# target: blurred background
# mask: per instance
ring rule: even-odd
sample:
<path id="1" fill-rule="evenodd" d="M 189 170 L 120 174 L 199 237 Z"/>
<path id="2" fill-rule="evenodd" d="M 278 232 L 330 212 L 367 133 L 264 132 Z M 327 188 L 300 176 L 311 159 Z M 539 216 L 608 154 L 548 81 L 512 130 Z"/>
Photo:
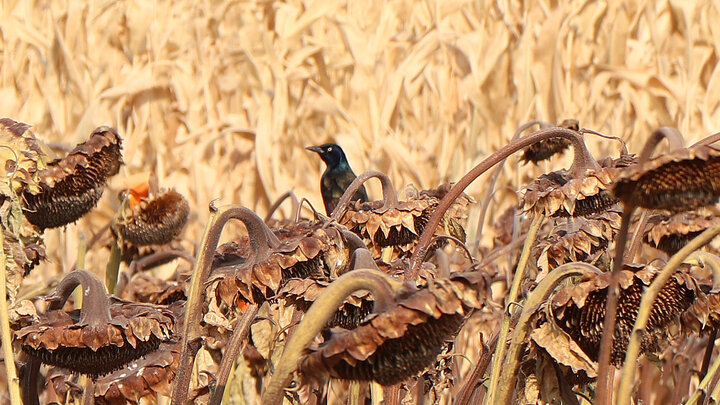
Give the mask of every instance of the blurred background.
<path id="1" fill-rule="evenodd" d="M 0 17 L 0 115 L 30 124 L 35 135 L 60 153 L 85 140 L 97 125 L 112 125 L 123 136 L 125 165 L 111 183 L 97 209 L 67 229 L 45 232 L 49 263 L 30 277 L 60 274 L 75 261 L 78 237 L 89 238 L 113 217 L 124 177 L 146 171 L 154 172 L 161 188 L 174 188 L 188 197 L 193 213 L 182 239 L 198 242 L 207 218 L 209 201 L 243 204 L 263 216 L 276 198 L 289 189 L 322 208 L 318 182 L 325 165 L 304 147 L 333 141 L 343 146 L 356 173 L 371 169 L 387 172 L 398 187 L 431 188 L 444 181 L 453 181 L 511 138 L 518 124 L 535 118 L 555 123 L 575 117 L 583 127 L 626 139 L 634 152 L 654 128 L 664 125 L 677 127 L 689 141 L 720 130 L 720 24 L 720 9 L 709 1 L 539 1 L 535 2 L 463 0 L 153 1 L 3 1 Z M 514 156 L 502 173 L 501 186 L 487 219 L 490 223 L 503 205 L 515 204 L 513 187 L 549 168 L 569 164 L 569 154 L 545 167 L 521 166 Z M 590 149 L 600 157 L 619 152 L 618 142 L 590 137 Z M 107 250 L 90 251 L 87 266 L 102 274 Z M 477 198 L 487 180 L 481 177 L 468 191 Z M 380 197 L 379 185 L 371 184 L 371 196 Z M 226 238 L 243 228 L 237 226 L 225 232 Z"/>

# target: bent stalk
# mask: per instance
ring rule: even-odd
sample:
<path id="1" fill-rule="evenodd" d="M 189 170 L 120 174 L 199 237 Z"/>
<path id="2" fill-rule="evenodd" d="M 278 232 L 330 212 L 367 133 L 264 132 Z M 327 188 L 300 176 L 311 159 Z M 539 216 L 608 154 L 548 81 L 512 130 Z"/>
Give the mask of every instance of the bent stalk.
<path id="1" fill-rule="evenodd" d="M 478 177 L 496 164 L 507 158 L 511 154 L 540 141 L 558 137 L 568 139 L 572 143 L 574 151 L 574 158 L 570 171 L 571 177 L 578 177 L 584 174 L 587 169 L 599 170 L 599 166 L 587 150 L 581 135 L 574 131 L 557 127 L 539 131 L 510 143 L 492 154 L 471 170 L 454 185 L 440 202 L 430 218 L 420 238 L 411 258 L 411 270 L 405 273 L 405 280 L 414 280 L 417 276 L 422 259 L 426 253 L 435 230 L 439 225 L 445 213 L 466 188 Z"/>

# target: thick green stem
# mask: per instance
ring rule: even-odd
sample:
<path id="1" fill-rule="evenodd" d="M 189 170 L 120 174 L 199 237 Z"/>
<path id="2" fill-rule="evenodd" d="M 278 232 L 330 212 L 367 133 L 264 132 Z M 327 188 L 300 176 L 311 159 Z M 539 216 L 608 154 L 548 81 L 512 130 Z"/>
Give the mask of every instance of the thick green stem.
<path id="1" fill-rule="evenodd" d="M 581 276 L 590 272 L 601 273 L 596 267 L 586 263 L 573 262 L 559 266 L 551 272 L 542 280 L 528 297 L 525 303 L 516 327 L 508 350 L 507 359 L 504 365 L 499 379 L 497 399 L 492 404 L 509 404 L 515 391 L 516 380 L 519 367 L 521 354 L 526 343 L 528 334 L 532 326 L 530 321 L 535 314 L 538 308 L 550 295 L 561 281 L 568 277 Z"/>
<path id="2" fill-rule="evenodd" d="M 510 306 L 517 301 L 520 288 L 535 239 L 538 231 L 544 221 L 545 217 L 543 214 L 535 214 L 526 238 L 518 263 L 511 287 L 505 301 L 505 311 L 500 330 L 498 340 L 498 344 L 493 358 L 488 395 L 487 394 L 485 403 L 492 404 L 498 389 L 499 379 L 507 347 L 506 342 L 510 326 L 511 312 Z"/>
<path id="3" fill-rule="evenodd" d="M 14 352 L 12 346 L 12 337 L 10 328 L 9 311 L 7 297 L 6 262 L 4 229 L 0 226 L 0 329 L 5 369 L 11 405 L 21 405 L 20 387 L 16 369 Z"/>
<path id="4" fill-rule="evenodd" d="M 663 268 L 657 275 L 642 296 L 638 313 L 630 338 L 623 367 L 623 372 L 618 393 L 618 404 L 630 404 L 636 361 L 639 355 L 641 339 L 644 333 L 655 301 L 660 291 L 665 285 L 681 263 L 692 253 L 711 241 L 716 236 L 720 233 L 720 223 L 703 232 L 672 256 Z"/>
<path id="5" fill-rule="evenodd" d="M 217 381 L 208 403 L 210 405 L 219 405 L 221 404 L 226 386 L 235 361 L 239 354 L 250 331 L 250 327 L 255 319 L 259 308 L 258 304 L 253 304 L 248 306 L 242 316 L 237 322 L 235 326 L 231 337 L 226 346 L 217 374 Z"/>
<path id="6" fill-rule="evenodd" d="M 119 269 L 121 261 L 121 250 L 118 245 L 119 240 L 115 239 L 111 246 L 110 256 L 106 266 L 105 279 L 105 283 L 107 290 L 114 293 L 118 282 L 118 277 Z"/>
<path id="7" fill-rule="evenodd" d="M 375 306 L 373 312 L 377 313 L 390 306 L 394 299 L 394 292 L 401 287 L 401 283 L 380 271 L 367 269 L 360 269 L 349 272 L 332 282 L 315 301 L 305 315 L 294 333 L 286 345 L 282 355 L 276 366 L 274 373 L 262 396 L 262 405 L 276 405 L 282 403 L 284 389 L 291 377 L 304 350 L 322 329 L 330 318 L 349 295 L 358 290 L 369 290 L 375 301 Z"/>
<path id="8" fill-rule="evenodd" d="M 181 344 L 182 350 L 177 374 L 172 396 L 172 405 L 184 405 L 186 401 L 192 373 L 195 356 L 201 345 L 202 336 L 201 323 L 203 303 L 205 299 L 205 283 L 211 271 L 213 257 L 225 224 L 231 219 L 238 219 L 245 223 L 248 233 L 251 246 L 255 254 L 254 258 L 245 262 L 252 266 L 253 261 L 261 260 L 269 254 L 269 250 L 280 245 L 279 241 L 256 214 L 244 207 L 234 205 L 219 208 L 213 212 L 206 227 L 200 247 L 200 251 L 194 266 L 186 306 L 186 311 Z"/>
<path id="9" fill-rule="evenodd" d="M 428 221 L 423 232 L 420 237 L 412 256 L 410 271 L 405 272 L 405 280 L 414 280 L 417 276 L 420 265 L 427 252 L 431 240 L 445 213 L 466 188 L 478 177 L 496 164 L 507 158 L 511 154 L 543 140 L 554 138 L 564 138 L 570 140 L 573 146 L 574 154 L 573 164 L 570 170 L 571 176 L 575 178 L 583 175 L 587 169 L 599 170 L 599 166 L 587 150 L 581 135 L 574 131 L 564 128 L 555 127 L 539 131 L 510 143 L 492 154 L 472 169 L 455 184 L 442 199 Z"/>
<path id="10" fill-rule="evenodd" d="M 388 176 L 381 172 L 372 170 L 370 171 L 366 171 L 355 178 L 345 191 L 334 210 L 330 215 L 332 219 L 337 220 L 341 218 L 355 194 L 366 181 L 372 178 L 378 178 L 381 182 L 382 186 L 384 203 L 381 209 L 384 210 L 392 209 L 397 207 L 398 203 L 397 195 L 394 187 Z"/>

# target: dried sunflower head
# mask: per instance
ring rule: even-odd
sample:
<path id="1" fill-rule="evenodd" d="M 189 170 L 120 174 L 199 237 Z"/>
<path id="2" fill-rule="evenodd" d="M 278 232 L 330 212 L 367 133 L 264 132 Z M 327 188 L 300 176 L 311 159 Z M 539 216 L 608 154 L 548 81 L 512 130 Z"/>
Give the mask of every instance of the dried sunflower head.
<path id="1" fill-rule="evenodd" d="M 532 162 L 535 164 L 548 159 L 555 155 L 563 152 L 568 149 L 571 143 L 568 139 L 562 138 L 551 138 L 536 143 L 524 149 L 520 159 L 525 163 Z M 574 119 L 566 119 L 557 126 L 575 131 L 579 131 L 579 122 Z"/>
<path id="2" fill-rule="evenodd" d="M 597 361 L 599 345 L 603 330 L 607 292 L 611 274 L 607 273 L 592 274 L 576 285 L 559 290 L 549 300 L 551 320 L 571 337 L 590 359 Z M 685 266 L 675 273 L 661 290 L 652 308 L 650 318 L 641 343 L 641 351 L 655 353 L 667 342 L 668 329 L 679 324 L 681 314 L 690 307 L 695 299 L 698 289 L 694 280 L 685 273 Z M 617 327 L 615 333 L 611 358 L 613 364 L 618 365 L 623 362 L 630 335 L 636 319 L 642 295 L 645 289 L 652 281 L 659 270 L 652 266 L 636 266 L 626 265 L 620 274 L 620 292 L 618 302 Z"/>
<path id="3" fill-rule="evenodd" d="M 189 205 L 186 199 L 180 194 L 173 190 L 168 190 L 150 199 L 142 199 L 130 215 L 119 220 L 116 225 L 124 240 L 138 246 L 169 243 L 181 232 L 187 221 L 189 213 Z"/>
<path id="4" fill-rule="evenodd" d="M 257 259 L 257 252 L 250 253 L 253 238 L 264 237 L 255 235 L 240 239 L 233 244 L 221 246 L 215 260 L 215 267 L 209 281 L 217 285 L 216 298 L 228 305 L 234 305 L 239 302 L 256 302 L 275 297 L 278 291 L 284 283 L 293 278 L 308 278 L 327 280 L 346 267 L 349 259 L 349 252 L 346 248 L 342 233 L 342 228 L 320 221 L 313 222 L 300 222 L 287 227 L 275 228 L 272 232 L 279 242 L 277 248 L 268 249 Z M 222 260 L 232 260 L 232 264 L 228 264 Z"/>
<path id="5" fill-rule="evenodd" d="M 617 169 L 610 167 L 606 167 L 596 171 L 589 171 L 581 178 L 572 178 L 567 170 L 558 170 L 541 176 L 524 187 L 520 192 L 520 205 L 524 212 L 534 212 L 548 216 L 573 217 L 590 215 L 607 210 L 617 202 L 607 190 L 615 175 Z"/>
<path id="6" fill-rule="evenodd" d="M 329 339 L 319 347 L 311 349 L 299 362 L 299 369 L 304 378 L 311 379 L 326 375 L 342 379 L 373 380 L 385 385 L 390 385 L 403 381 L 420 372 L 435 361 L 446 340 L 455 335 L 462 324 L 469 310 L 483 306 L 484 280 L 476 274 L 457 274 L 449 278 L 429 280 L 424 288 L 408 291 L 399 292 L 394 303 L 380 313 L 373 314 L 353 330 L 334 330 Z"/>
<path id="7" fill-rule="evenodd" d="M 615 211 L 607 211 L 584 218 L 580 217 L 569 220 L 560 220 L 545 237 L 541 238 L 533 247 L 534 255 L 537 259 L 538 267 L 543 271 L 547 272 L 563 264 L 571 262 L 595 262 L 600 255 L 607 254 L 607 248 L 614 239 L 620 227 L 620 214 Z"/>
<path id="8" fill-rule="evenodd" d="M 623 170 L 613 185 L 613 194 L 625 204 L 652 209 L 664 209 L 677 212 L 690 210 L 717 203 L 720 193 L 720 149 L 709 145 L 700 144 L 691 147 L 677 150 Z"/>
<path id="9" fill-rule="evenodd" d="M 451 184 L 446 183 L 435 189 L 424 190 L 404 201 L 398 201 L 389 207 L 385 201 L 357 202 L 351 203 L 340 218 L 338 222 L 346 227 L 361 237 L 375 257 L 380 257 L 382 248 L 393 247 L 395 251 L 393 258 L 400 256 L 412 250 L 429 219 L 439 202 L 451 188 Z M 467 215 L 467 205 L 474 201 L 468 196 L 463 193 L 446 213 L 436 233 L 450 235 L 464 242 L 466 236 L 463 224 Z"/>
<path id="10" fill-rule="evenodd" d="M 649 221 L 651 226 L 645 237 L 645 241 L 656 248 L 665 252 L 669 255 L 673 255 L 688 243 L 688 242 L 708 228 L 718 223 L 720 219 L 708 214 L 704 215 L 691 212 L 679 213 L 672 215 L 663 214 L 657 215 Z"/>
<path id="11" fill-rule="evenodd" d="M 76 373 L 85 374 L 95 378 L 121 368 L 126 364 L 157 349 L 159 344 L 171 338 L 176 323 L 174 312 L 166 307 L 147 304 L 132 303 L 110 298 L 105 294 L 103 285 L 96 277 L 85 271 L 76 271 L 71 273 L 58 285 L 57 294 L 51 303 L 49 311 L 39 316 L 39 321 L 23 328 L 16 332 L 16 337 L 24 352 L 44 363 L 64 368 Z M 82 285 L 84 300 L 82 309 L 68 312 L 55 308 L 63 305 L 70 293 L 77 285 Z"/>
<path id="12" fill-rule="evenodd" d="M 121 139 L 114 129 L 103 126 L 94 130 L 89 140 L 76 146 L 66 157 L 49 162 L 46 167 L 33 176 L 33 181 L 27 184 L 22 193 L 24 204 L 23 212 L 29 221 L 40 229 L 59 227 L 74 222 L 93 208 L 102 195 L 107 179 L 117 173 L 122 162 L 121 147 Z"/>

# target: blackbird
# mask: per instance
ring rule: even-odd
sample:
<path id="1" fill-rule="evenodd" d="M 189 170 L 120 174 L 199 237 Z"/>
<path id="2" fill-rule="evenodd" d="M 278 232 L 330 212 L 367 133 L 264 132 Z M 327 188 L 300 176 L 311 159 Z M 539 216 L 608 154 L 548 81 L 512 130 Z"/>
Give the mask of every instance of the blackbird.
<path id="1" fill-rule="evenodd" d="M 356 177 L 349 164 L 341 147 L 335 144 L 326 144 L 318 146 L 312 146 L 305 148 L 311 151 L 318 153 L 322 160 L 326 163 L 327 167 L 321 178 L 321 192 L 327 215 L 330 215 L 335 208 L 346 189 Z M 367 193 L 363 185 L 353 196 L 353 201 L 358 200 L 363 202 L 368 201 Z"/>

